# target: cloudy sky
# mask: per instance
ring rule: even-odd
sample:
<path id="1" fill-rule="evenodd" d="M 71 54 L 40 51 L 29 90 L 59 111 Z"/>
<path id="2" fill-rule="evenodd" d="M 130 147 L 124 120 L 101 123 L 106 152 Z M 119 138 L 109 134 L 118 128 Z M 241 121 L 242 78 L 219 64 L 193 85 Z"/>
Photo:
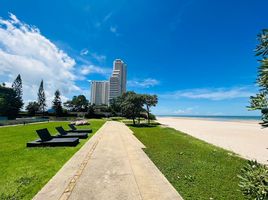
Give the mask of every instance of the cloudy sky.
<path id="1" fill-rule="evenodd" d="M 74 95 L 85 94 L 89 99 L 89 80 L 107 80 L 111 72 L 113 59 L 122 58 L 128 64 L 128 90 L 133 90 L 140 93 L 150 93 L 159 95 L 159 105 L 153 110 L 157 114 L 210 115 L 256 115 L 258 112 L 250 112 L 246 109 L 249 97 L 257 91 L 255 84 L 258 63 L 253 51 L 257 43 L 256 36 L 262 29 L 268 26 L 267 8 L 268 2 L 264 0 L 255 1 L 249 0 L 225 1 L 201 0 L 186 0 L 148 1 L 138 0 L 134 1 L 120 0 L 111 1 L 101 0 L 68 0 L 48 1 L 30 0 L 26 1 L 6 0 L 0 0 L 0 81 L 10 85 L 19 73 L 22 77 L 25 103 L 37 99 L 37 92 L 40 81 L 44 80 L 48 103 L 51 102 L 56 89 L 61 90 L 63 102 Z"/>

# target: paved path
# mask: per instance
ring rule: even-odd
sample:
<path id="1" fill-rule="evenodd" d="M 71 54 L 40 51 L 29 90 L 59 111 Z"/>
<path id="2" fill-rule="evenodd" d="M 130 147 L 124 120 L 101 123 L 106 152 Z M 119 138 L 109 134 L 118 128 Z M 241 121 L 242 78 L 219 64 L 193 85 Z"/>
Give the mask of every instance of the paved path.
<path id="1" fill-rule="evenodd" d="M 147 156 L 143 151 L 144 145 L 134 136 L 129 128 L 120 122 L 109 121 L 77 152 L 33 199 L 58 200 L 58 199 L 83 200 L 161 200 L 183 200 L 177 192 Z"/>

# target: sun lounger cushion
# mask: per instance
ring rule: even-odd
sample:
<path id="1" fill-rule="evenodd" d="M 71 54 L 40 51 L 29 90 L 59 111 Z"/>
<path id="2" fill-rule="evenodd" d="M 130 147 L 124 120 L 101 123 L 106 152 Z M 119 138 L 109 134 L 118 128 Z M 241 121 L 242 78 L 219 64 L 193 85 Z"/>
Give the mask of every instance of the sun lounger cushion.
<path id="1" fill-rule="evenodd" d="M 52 139 L 53 138 L 50 134 L 48 130 L 45 128 L 46 129 L 42 129 L 36 130 L 36 131 L 38 135 L 42 141 L 48 141 Z"/>
<path id="2" fill-rule="evenodd" d="M 79 139 L 77 138 L 52 138 L 51 140 L 47 141 L 43 141 L 39 139 L 35 141 L 29 142 L 27 143 L 27 147 L 42 147 L 49 146 L 53 147 L 58 146 L 75 146 L 79 143 Z"/>
<path id="3" fill-rule="evenodd" d="M 64 138 L 69 137 L 77 137 L 81 139 L 84 139 L 88 137 L 88 134 L 86 133 L 68 133 L 61 127 L 56 127 L 56 129 L 59 133 L 60 134 L 56 136 L 61 137 L 66 137 Z"/>
<path id="4" fill-rule="evenodd" d="M 68 124 L 68 126 L 72 129 L 65 132 L 76 132 L 80 133 L 84 132 L 91 133 L 92 131 L 92 129 L 78 129 L 72 124 Z"/>
<path id="5" fill-rule="evenodd" d="M 79 143 L 79 139 L 77 137 L 75 138 L 60 138 L 51 136 L 51 135 L 47 129 L 39 129 L 41 130 L 36 130 L 37 134 L 39 135 L 40 139 L 30 142 L 27 143 L 27 147 L 36 147 L 41 146 L 39 147 L 48 146 L 75 146 Z"/>

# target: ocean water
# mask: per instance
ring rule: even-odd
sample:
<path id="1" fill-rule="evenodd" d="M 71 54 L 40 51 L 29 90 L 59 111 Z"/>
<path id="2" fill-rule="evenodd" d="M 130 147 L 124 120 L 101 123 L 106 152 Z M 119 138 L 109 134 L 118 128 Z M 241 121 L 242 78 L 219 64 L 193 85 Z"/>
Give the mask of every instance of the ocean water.
<path id="1" fill-rule="evenodd" d="M 191 118 L 195 118 L 206 119 L 218 121 L 261 121 L 261 116 L 218 116 L 200 115 L 158 115 L 156 116 L 163 117 L 176 117 Z"/>

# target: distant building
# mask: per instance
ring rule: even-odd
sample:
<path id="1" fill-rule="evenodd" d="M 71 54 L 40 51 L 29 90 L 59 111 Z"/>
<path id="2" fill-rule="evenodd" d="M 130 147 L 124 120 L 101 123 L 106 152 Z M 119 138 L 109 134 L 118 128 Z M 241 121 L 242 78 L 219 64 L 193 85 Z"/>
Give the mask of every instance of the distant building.
<path id="1" fill-rule="evenodd" d="M 109 91 L 109 82 L 107 81 L 92 81 L 91 84 L 91 104 L 100 105 L 104 104 L 107 105 L 108 105 Z"/>
<path id="2" fill-rule="evenodd" d="M 109 83 L 109 100 L 110 100 L 119 96 L 126 92 L 126 85 L 127 67 L 125 63 L 120 59 L 116 59 L 113 64 L 113 72 L 110 78 Z"/>
<path id="3" fill-rule="evenodd" d="M 109 105 L 109 101 L 112 99 L 122 95 L 122 94 L 126 92 L 126 87 L 127 69 L 127 65 L 120 59 L 116 59 L 113 63 L 113 71 L 109 81 L 92 81 L 91 84 L 91 103 L 97 105 L 103 105 L 101 104 Z"/>

